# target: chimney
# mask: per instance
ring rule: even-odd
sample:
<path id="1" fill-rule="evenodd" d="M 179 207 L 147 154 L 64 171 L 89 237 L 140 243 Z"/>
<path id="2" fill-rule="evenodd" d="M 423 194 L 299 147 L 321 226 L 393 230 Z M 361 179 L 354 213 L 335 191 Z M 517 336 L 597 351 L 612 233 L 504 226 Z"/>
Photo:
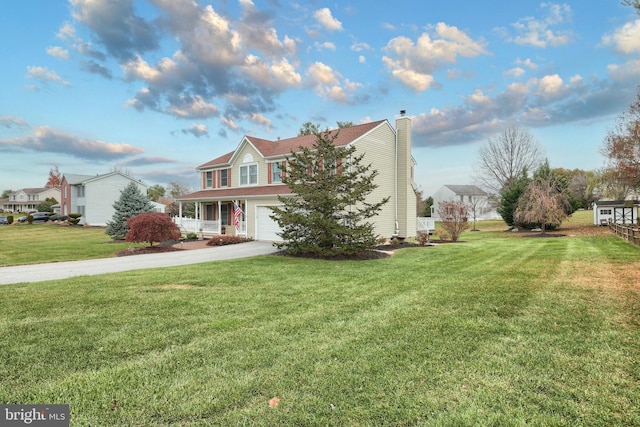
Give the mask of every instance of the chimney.
<path id="1" fill-rule="evenodd" d="M 397 232 L 398 237 L 403 238 L 411 237 L 415 235 L 415 194 L 413 188 L 413 179 L 412 175 L 413 163 L 411 151 L 411 118 L 406 115 L 406 109 L 400 110 L 400 116 L 396 118 L 396 211 Z"/>

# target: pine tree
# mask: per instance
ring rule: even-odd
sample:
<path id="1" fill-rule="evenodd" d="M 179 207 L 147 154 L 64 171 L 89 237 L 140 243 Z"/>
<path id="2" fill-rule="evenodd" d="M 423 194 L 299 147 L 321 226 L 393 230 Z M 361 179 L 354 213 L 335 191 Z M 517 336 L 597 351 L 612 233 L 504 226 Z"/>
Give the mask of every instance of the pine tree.
<path id="1" fill-rule="evenodd" d="M 301 148 L 300 152 L 292 153 L 283 167 L 282 182 L 291 189 L 292 196 L 278 196 L 282 206 L 274 207 L 271 217 L 280 225 L 283 242 L 275 244 L 286 253 L 293 255 L 332 257 L 342 255 L 356 255 L 375 246 L 377 241 L 373 225 L 366 220 L 376 215 L 389 198 L 373 203 L 367 202 L 367 196 L 378 186 L 373 182 L 378 173 L 368 165 L 363 165 L 363 154 L 355 155 L 355 147 L 336 147 L 333 143 L 338 134 L 327 131 L 316 134 L 316 140 L 311 148 Z"/>
<path id="2" fill-rule="evenodd" d="M 111 221 L 107 222 L 107 226 L 105 232 L 107 235 L 111 236 L 113 240 L 121 240 L 125 238 L 128 231 L 127 220 L 138 214 L 152 211 L 153 207 L 148 197 L 142 193 L 134 182 L 132 182 L 122 190 L 120 197 L 112 206 L 115 210 Z"/>

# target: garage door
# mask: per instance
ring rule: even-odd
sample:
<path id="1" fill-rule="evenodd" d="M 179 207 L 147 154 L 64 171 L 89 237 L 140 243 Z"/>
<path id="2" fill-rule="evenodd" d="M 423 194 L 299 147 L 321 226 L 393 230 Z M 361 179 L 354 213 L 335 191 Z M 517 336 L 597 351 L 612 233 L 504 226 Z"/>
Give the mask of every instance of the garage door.
<path id="1" fill-rule="evenodd" d="M 271 209 L 265 206 L 258 206 L 256 209 L 257 222 L 256 223 L 257 228 L 256 233 L 256 240 L 273 241 L 282 241 L 281 237 L 276 234 L 281 230 L 277 222 L 271 219 L 270 216 L 272 213 Z"/>

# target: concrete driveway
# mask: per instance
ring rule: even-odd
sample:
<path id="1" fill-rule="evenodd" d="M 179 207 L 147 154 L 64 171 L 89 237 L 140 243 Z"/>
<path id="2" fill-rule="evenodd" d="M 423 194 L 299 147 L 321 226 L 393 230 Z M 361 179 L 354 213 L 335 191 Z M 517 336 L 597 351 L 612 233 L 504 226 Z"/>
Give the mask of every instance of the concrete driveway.
<path id="1" fill-rule="evenodd" d="M 4 267 L 0 267 L 0 285 L 28 282 L 34 282 L 61 279 L 78 276 L 86 276 L 143 269 L 176 266 L 248 257 L 275 253 L 276 249 L 271 242 L 252 241 L 243 244 L 220 246 L 194 250 L 189 250 L 151 254 L 88 260 Z"/>

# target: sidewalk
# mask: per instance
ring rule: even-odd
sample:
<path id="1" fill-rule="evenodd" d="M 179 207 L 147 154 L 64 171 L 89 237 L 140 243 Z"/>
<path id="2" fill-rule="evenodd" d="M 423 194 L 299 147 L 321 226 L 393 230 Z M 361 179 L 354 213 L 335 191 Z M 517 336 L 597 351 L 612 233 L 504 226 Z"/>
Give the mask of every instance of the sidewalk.
<path id="1" fill-rule="evenodd" d="M 176 266 L 264 255 L 277 252 L 271 242 L 252 241 L 245 243 L 233 245 L 210 247 L 194 250 L 187 250 L 170 252 L 88 260 L 4 267 L 0 267 L 0 285 L 28 282 L 35 282 L 62 279 L 79 276 L 86 276 L 143 269 Z"/>

